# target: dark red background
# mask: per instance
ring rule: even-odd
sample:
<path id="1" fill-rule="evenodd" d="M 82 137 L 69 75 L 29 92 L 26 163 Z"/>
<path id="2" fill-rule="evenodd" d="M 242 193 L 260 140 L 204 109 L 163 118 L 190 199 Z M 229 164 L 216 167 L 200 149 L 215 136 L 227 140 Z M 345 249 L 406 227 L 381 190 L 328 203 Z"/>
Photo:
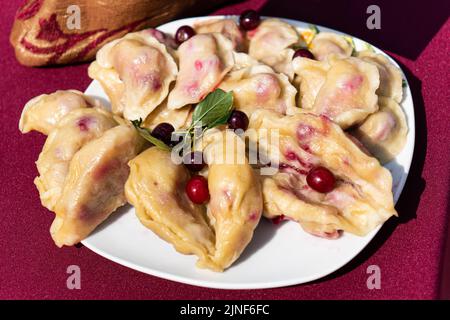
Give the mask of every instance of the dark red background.
<path id="1" fill-rule="evenodd" d="M 329 1 L 253 0 L 232 4 L 216 12 L 221 13 L 238 13 L 247 8 L 259 9 L 263 14 L 297 19 L 332 27 L 362 38 L 391 53 L 401 64 L 406 73 L 413 92 L 416 116 L 416 148 L 413 163 L 405 189 L 397 206 L 401 218 L 389 220 L 373 242 L 350 264 L 326 278 L 309 284 L 276 289 L 227 291 L 201 288 L 177 283 L 157 278 L 120 266 L 97 255 L 86 248 L 69 248 L 59 249 L 53 244 L 48 231 L 53 215 L 41 207 L 38 194 L 32 182 L 36 174 L 35 163 L 45 138 L 37 133 L 21 135 L 17 127 L 21 110 L 25 102 L 36 95 L 69 88 L 84 90 L 90 82 L 86 71 L 87 65 L 52 68 L 25 68 L 16 63 L 8 38 L 15 11 L 22 0 L 3 2 L 0 10 L 1 42 L 1 54 L 0 59 L 2 80 L 0 88 L 1 114 L 1 169 L 0 270 L 0 298 L 9 299 L 82 299 L 220 299 L 375 299 L 438 298 L 441 284 L 449 207 L 450 158 L 449 57 L 450 24 L 448 19 L 449 1 Z M 72 264 L 80 265 L 82 271 L 81 290 L 67 290 L 66 285 L 66 267 Z M 381 7 L 381 30 L 372 31 L 366 28 L 366 7 L 374 3 Z M 374 264 L 381 268 L 381 290 L 367 290 L 367 267 Z"/>

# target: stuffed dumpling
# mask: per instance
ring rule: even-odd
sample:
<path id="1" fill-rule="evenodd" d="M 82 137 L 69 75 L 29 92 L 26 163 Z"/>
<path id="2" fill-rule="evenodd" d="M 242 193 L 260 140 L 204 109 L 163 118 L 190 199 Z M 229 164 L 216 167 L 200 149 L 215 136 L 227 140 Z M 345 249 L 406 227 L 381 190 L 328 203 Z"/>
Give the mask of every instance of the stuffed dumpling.
<path id="1" fill-rule="evenodd" d="M 71 111 L 58 122 L 55 127 L 48 136 L 36 164 L 39 174 L 34 181 L 40 195 L 42 205 L 52 211 L 54 211 L 55 206 L 61 195 L 64 184 L 72 158 L 86 143 L 101 136 L 107 130 L 117 125 L 117 123 L 111 113 L 98 108 L 85 108 Z"/>
<path id="2" fill-rule="evenodd" d="M 291 116 L 282 116 L 269 111 L 263 110 L 253 114 L 249 126 L 259 132 L 275 130 L 279 136 L 278 153 L 273 156 L 271 165 L 278 165 L 278 172 L 271 176 L 262 176 L 264 200 L 264 213 L 267 217 L 272 218 L 283 215 L 300 223 L 304 230 L 313 234 L 328 238 L 337 238 L 341 230 L 362 236 L 371 231 L 392 216 L 397 214 L 394 208 L 392 192 L 392 177 L 388 170 L 382 167 L 376 159 L 365 154 L 353 141 L 348 138 L 341 128 L 327 118 L 304 113 Z M 311 188 L 306 181 L 309 171 L 320 166 L 325 167 L 333 173 L 337 181 L 333 190 L 327 193 L 320 193 Z"/>
<path id="3" fill-rule="evenodd" d="M 89 74 L 91 78 L 98 80 L 111 100 L 113 112 L 124 116 L 127 120 L 144 119 L 167 97 L 169 90 L 169 85 L 175 80 L 178 69 L 174 59 L 168 52 L 166 46 L 160 42 L 146 30 L 130 33 L 120 39 L 115 40 L 102 47 L 97 54 L 97 60 L 93 62 L 89 68 Z"/>
<path id="4" fill-rule="evenodd" d="M 378 110 L 376 91 L 379 85 L 379 74 L 378 70 L 374 65 L 357 58 L 352 57 L 341 59 L 332 56 L 328 61 L 323 63 L 329 63 L 330 67 L 327 71 L 325 80 L 317 93 L 311 112 L 317 115 L 324 115 L 336 122 L 344 129 L 360 123 L 370 114 Z"/>
<path id="5" fill-rule="evenodd" d="M 19 128 L 22 133 L 26 133 L 33 130 L 48 135 L 50 132 L 64 116 L 73 110 L 92 106 L 92 101 L 79 91 L 73 90 L 59 90 L 50 94 L 43 94 L 36 97 L 27 102 L 23 109 L 19 123 Z"/>
<path id="6" fill-rule="evenodd" d="M 178 109 L 187 105 L 200 102 L 206 95 L 214 90 L 219 84 L 227 73 L 234 66 L 233 49 L 233 43 L 220 33 L 208 33 L 206 34 L 198 34 L 194 36 L 180 45 L 178 51 L 180 69 L 177 77 L 175 86 L 168 96 L 168 101 L 167 105 L 169 109 Z"/>
<path id="7" fill-rule="evenodd" d="M 293 72 L 291 64 L 291 61 L 295 51 L 290 47 L 300 42 L 300 37 L 296 29 L 289 24 L 278 19 L 267 19 L 262 21 L 256 29 L 248 32 L 247 36 L 249 39 L 249 55 L 254 58 L 270 66 L 277 72 L 286 74 L 291 80 L 293 77 Z"/>
<path id="8" fill-rule="evenodd" d="M 212 19 L 204 21 L 196 22 L 194 26 L 195 31 L 199 34 L 204 33 L 220 33 L 232 42 L 234 50 L 239 51 L 243 51 L 245 48 L 245 38 L 242 31 L 237 24 L 233 19 Z"/>
<path id="9" fill-rule="evenodd" d="M 283 114 L 290 114 L 295 113 L 298 109 L 295 102 L 297 91 L 294 86 L 290 83 L 286 75 L 274 72 L 269 66 L 261 64 L 254 59 L 243 53 L 237 53 L 235 56 L 236 65 L 225 77 L 219 87 L 225 91 L 233 91 L 234 101 L 234 107 L 250 116 L 253 111 L 259 109 L 271 109 Z"/>
<path id="10" fill-rule="evenodd" d="M 205 207 L 191 203 L 184 190 L 186 184 L 190 177 L 190 173 L 183 164 L 176 164 L 172 161 L 170 152 L 155 147 L 151 147 L 129 162 L 130 170 L 130 175 L 126 183 L 125 192 L 128 201 L 135 207 L 137 215 L 142 224 L 153 231 L 164 240 L 172 244 L 177 251 L 184 254 L 195 254 L 198 258 L 197 266 L 217 270 L 221 270 L 210 258 L 214 253 L 215 235 L 207 220 Z"/>
<path id="11" fill-rule="evenodd" d="M 213 261 L 223 269 L 229 267 L 241 254 L 252 238 L 254 230 L 259 222 L 262 212 L 262 193 L 257 176 L 249 164 L 245 154 L 245 143 L 235 134 L 231 131 L 210 130 L 203 139 L 204 154 L 208 167 L 208 185 L 210 193 L 210 200 L 207 206 L 208 215 L 215 232 L 216 241 Z"/>
<path id="12" fill-rule="evenodd" d="M 393 99 L 385 97 L 379 97 L 378 101 L 379 107 L 379 111 L 373 114 L 369 115 L 367 119 L 351 133 L 382 163 L 388 162 L 398 155 L 404 147 L 406 143 L 406 139 L 408 131 L 405 114 L 401 108 Z"/>
<path id="13" fill-rule="evenodd" d="M 368 50 L 358 52 L 357 57 L 367 62 L 374 64 L 378 68 L 380 76 L 380 85 L 376 93 L 380 96 L 389 97 L 393 99 L 398 103 L 400 103 L 403 95 L 402 80 L 403 79 L 401 71 L 391 62 L 384 55 L 375 53 Z"/>
<path id="14" fill-rule="evenodd" d="M 319 32 L 313 39 L 309 46 L 310 51 L 311 51 L 316 59 L 320 61 L 324 61 L 332 54 L 341 58 L 351 57 L 352 52 L 353 48 L 349 41 L 348 42 L 344 36 L 335 33 L 325 32 Z"/>
<path id="15" fill-rule="evenodd" d="M 89 142 L 72 157 L 61 196 L 56 205 L 55 210 L 56 215 L 50 229 L 51 235 L 58 247 L 74 245 L 85 238 L 115 210 L 126 203 L 124 189 L 129 173 L 128 162 L 138 154 L 144 145 L 144 141 L 133 127 L 124 124 L 111 128 L 98 138 Z"/>

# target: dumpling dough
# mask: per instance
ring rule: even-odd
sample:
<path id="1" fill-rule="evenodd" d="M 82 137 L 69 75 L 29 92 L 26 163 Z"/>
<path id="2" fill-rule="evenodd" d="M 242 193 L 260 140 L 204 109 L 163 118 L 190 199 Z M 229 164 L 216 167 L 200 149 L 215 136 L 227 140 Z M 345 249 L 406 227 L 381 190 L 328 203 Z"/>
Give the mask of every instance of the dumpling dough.
<path id="1" fill-rule="evenodd" d="M 198 34 L 181 44 L 178 50 L 179 62 L 180 69 L 176 80 L 176 84 L 174 88 L 170 93 L 168 99 L 168 109 L 177 109 L 186 105 L 200 102 L 205 96 L 216 88 L 226 74 L 234 66 L 233 49 L 233 44 L 221 34 L 217 33 L 210 33 L 206 34 Z"/>
<path id="2" fill-rule="evenodd" d="M 162 104 L 155 109 L 144 121 L 143 126 L 147 128 L 152 129 L 159 124 L 164 122 L 169 123 L 177 130 L 186 127 L 190 124 L 190 120 L 192 115 L 193 108 L 186 106 L 182 108 L 178 109 L 168 109 L 167 104 L 167 99 Z"/>
<path id="3" fill-rule="evenodd" d="M 379 97 L 378 103 L 380 108 L 379 111 L 371 115 L 357 128 L 352 133 L 373 155 L 379 159 L 381 163 L 387 163 L 398 155 L 404 147 L 408 131 L 405 115 L 399 105 L 392 99 L 384 97 Z"/>
<path id="4" fill-rule="evenodd" d="M 126 203 L 124 188 L 129 172 L 128 162 L 136 156 L 143 146 L 144 142 L 135 129 L 127 125 L 120 125 L 108 130 L 100 137 L 87 143 L 81 150 L 76 153 L 71 161 L 61 197 L 56 205 L 55 212 L 56 216 L 50 230 L 52 237 L 58 247 L 74 245 L 85 238 L 116 209 Z"/>
<path id="5" fill-rule="evenodd" d="M 337 238 L 340 230 L 363 236 L 397 213 L 394 208 L 392 192 L 392 178 L 388 170 L 382 167 L 376 159 L 365 154 L 345 134 L 342 129 L 327 118 L 304 113 L 291 116 L 282 116 L 266 110 L 253 113 L 249 128 L 257 130 L 259 136 L 260 130 L 276 130 L 279 136 L 278 153 L 272 156 L 272 164 L 278 164 L 279 171 L 274 176 L 262 176 L 265 216 L 272 218 L 283 215 L 300 223 L 307 232 L 327 238 Z M 324 166 L 334 173 L 337 180 L 334 190 L 326 194 L 319 193 L 310 188 L 306 182 L 306 176 L 311 169 L 318 166 Z"/>
<path id="6" fill-rule="evenodd" d="M 208 205 L 208 214 L 214 229 L 216 238 L 215 251 L 213 261 L 223 269 L 229 267 L 241 254 L 252 238 L 254 230 L 259 222 L 262 212 L 262 193 L 257 177 L 248 162 L 245 155 L 245 143 L 235 134 L 231 131 L 209 130 L 203 138 L 204 154 L 208 167 L 208 184 L 210 195 L 210 201 Z"/>
<path id="7" fill-rule="evenodd" d="M 289 24 L 278 19 L 267 19 L 262 21 L 256 29 L 248 32 L 247 36 L 249 39 L 249 55 L 254 58 L 272 67 L 277 72 L 286 74 L 291 80 L 293 77 L 293 72 L 291 62 L 294 52 L 291 46 L 298 43 L 300 40 L 300 36 L 294 27 Z"/>
<path id="8" fill-rule="evenodd" d="M 234 107 L 250 116 L 254 110 L 261 109 L 271 109 L 283 114 L 294 114 L 298 109 L 296 106 L 295 99 L 297 92 L 295 88 L 289 81 L 287 75 L 275 73 L 269 66 L 261 64 L 254 59 L 243 53 L 236 53 L 235 58 L 236 64 L 232 71 L 228 73 L 219 87 L 225 91 L 233 91 L 234 101 Z"/>
<path id="9" fill-rule="evenodd" d="M 102 47 L 97 54 L 97 59 L 89 68 L 89 77 L 98 80 L 111 100 L 113 113 L 122 114 L 126 119 L 133 120 L 141 118 L 145 119 L 168 95 L 170 83 L 174 81 L 177 73 L 177 66 L 173 58 L 168 52 L 165 46 L 147 32 L 147 29 L 139 32 L 130 33 L 120 39 L 115 40 Z"/>
<path id="10" fill-rule="evenodd" d="M 239 51 L 243 51 L 245 48 L 245 39 L 243 34 L 241 30 L 235 21 L 231 19 L 211 19 L 204 21 L 196 22 L 194 25 L 195 32 L 199 34 L 206 33 L 220 33 L 232 42 L 234 50 Z"/>
<path id="11" fill-rule="evenodd" d="M 301 57 L 296 57 L 292 63 L 294 72 L 297 76 L 294 82 L 299 88 L 298 103 L 299 107 L 303 109 L 312 109 L 317 96 L 326 79 L 327 73 L 330 67 L 328 63 Z"/>
<path id="12" fill-rule="evenodd" d="M 333 54 L 338 57 L 343 58 L 350 57 L 352 53 L 353 49 L 351 44 L 342 36 L 335 33 L 325 32 L 319 32 L 313 39 L 309 46 L 310 51 L 311 51 L 316 59 L 320 61 L 325 61 L 329 55 Z"/>
<path id="13" fill-rule="evenodd" d="M 142 224 L 150 229 L 164 240 L 172 244 L 178 252 L 185 254 L 194 254 L 198 256 L 197 266 L 220 271 L 221 269 L 212 261 L 211 257 L 214 253 L 215 236 L 206 219 L 206 211 L 204 207 L 193 203 L 188 198 L 184 189 L 186 184 L 190 177 L 189 172 L 183 164 L 176 164 L 172 161 L 170 152 L 159 149 L 155 147 L 151 147 L 129 162 L 130 170 L 130 175 L 126 183 L 125 192 L 127 199 L 136 209 L 136 213 Z"/>
<path id="14" fill-rule="evenodd" d="M 382 54 L 377 54 L 368 50 L 358 52 L 358 58 L 359 58 L 367 62 L 375 64 L 378 69 L 380 76 L 380 85 L 376 93 L 380 96 L 390 97 L 400 104 L 403 95 L 402 80 L 403 78 L 400 69 L 398 68 L 392 63 Z"/>
<path id="15" fill-rule="evenodd" d="M 317 115 L 323 115 L 328 117 L 340 125 L 344 129 L 356 124 L 360 123 L 370 114 L 376 112 L 378 108 L 376 91 L 379 85 L 379 74 L 378 70 L 374 65 L 357 58 L 351 57 L 343 59 L 339 59 L 335 57 L 330 57 L 328 63 L 331 65 L 327 72 L 325 81 L 318 92 L 311 111 Z"/>
<path id="16" fill-rule="evenodd" d="M 70 162 L 76 152 L 82 148 L 84 144 L 99 137 L 107 130 L 117 125 L 117 123 L 113 118 L 112 114 L 101 109 L 97 108 L 86 108 L 72 111 L 62 118 L 48 136 L 42 150 L 36 163 L 39 175 L 34 182 L 39 191 L 42 205 L 52 211 L 54 211 L 56 203 L 60 197 L 68 171 Z"/>
<path id="17" fill-rule="evenodd" d="M 26 133 L 33 130 L 48 135 L 58 122 L 62 118 L 71 111 L 75 109 L 86 108 L 91 106 L 92 101 L 88 101 L 88 98 L 78 91 L 74 90 L 59 90 L 50 94 L 43 94 L 34 98 L 27 102 L 23 109 L 19 123 L 19 128 L 22 133 Z"/>

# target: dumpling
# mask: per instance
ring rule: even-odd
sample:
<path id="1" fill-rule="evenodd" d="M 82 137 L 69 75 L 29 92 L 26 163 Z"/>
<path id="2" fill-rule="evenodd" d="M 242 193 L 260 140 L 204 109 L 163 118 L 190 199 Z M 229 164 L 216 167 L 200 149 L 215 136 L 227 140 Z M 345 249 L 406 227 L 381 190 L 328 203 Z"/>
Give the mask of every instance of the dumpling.
<path id="1" fill-rule="evenodd" d="M 379 97 L 378 101 L 379 107 L 379 111 L 371 115 L 358 127 L 351 133 L 382 163 L 387 163 L 398 155 L 404 147 L 408 131 L 405 115 L 400 107 L 393 99 L 384 97 Z"/>
<path id="2" fill-rule="evenodd" d="M 74 245 L 85 238 L 116 209 L 126 203 L 124 187 L 129 174 L 129 168 L 127 163 L 137 155 L 144 145 L 144 142 L 135 129 L 127 125 L 119 125 L 108 130 L 100 137 L 91 141 L 75 154 L 71 161 L 61 197 L 57 203 L 55 210 L 56 216 L 50 229 L 51 235 L 58 247 Z"/>
<path id="3" fill-rule="evenodd" d="M 178 109 L 189 104 L 194 104 L 200 102 L 206 95 L 214 90 L 222 80 L 225 75 L 234 66 L 233 49 L 233 45 L 230 40 L 218 33 L 210 33 L 206 34 L 198 34 L 181 44 L 178 50 L 179 62 L 180 69 L 177 77 L 175 86 L 168 96 L 168 109 Z"/>
<path id="4" fill-rule="evenodd" d="M 283 215 L 300 223 L 307 232 L 327 238 L 336 238 L 342 230 L 361 236 L 365 235 L 392 216 L 397 214 L 394 208 L 392 192 L 392 178 L 388 170 L 382 167 L 376 159 L 367 155 L 347 137 L 341 128 L 327 118 L 304 113 L 291 116 L 282 116 L 266 110 L 262 110 L 253 114 L 250 123 L 250 128 L 255 129 L 258 135 L 274 129 L 279 138 L 276 142 L 279 152 L 271 156 L 272 165 L 278 167 L 278 172 L 271 176 L 262 176 L 265 216 L 272 218 Z M 336 187 L 329 193 L 319 193 L 310 188 L 306 181 L 306 176 L 311 169 L 319 166 L 327 167 L 336 177 Z"/>
<path id="5" fill-rule="evenodd" d="M 322 61 L 326 60 L 329 55 L 333 54 L 338 57 L 343 58 L 350 57 L 352 53 L 353 49 L 352 45 L 342 36 L 335 33 L 325 32 L 319 32 L 313 39 L 309 46 L 310 51 L 312 52 L 314 56 L 317 60 Z"/>
<path id="6" fill-rule="evenodd" d="M 229 267 L 241 254 L 252 238 L 254 230 L 259 222 L 262 212 L 262 193 L 257 177 L 245 156 L 245 143 L 235 134 L 231 131 L 210 130 L 203 138 L 203 150 L 205 159 L 208 164 L 208 185 L 210 193 L 210 200 L 208 206 L 208 214 L 216 235 L 215 253 L 212 258 L 215 263 L 223 269 Z"/>
<path id="7" fill-rule="evenodd" d="M 399 103 L 401 102 L 403 93 L 402 82 L 403 77 L 399 68 L 398 68 L 392 63 L 382 54 L 377 54 L 369 50 L 365 50 L 358 53 L 358 58 L 359 58 L 367 62 L 375 64 L 377 66 L 380 76 L 380 84 L 377 93 L 380 96 L 390 97 Z"/>
<path id="8" fill-rule="evenodd" d="M 101 136 L 105 131 L 117 125 L 111 113 L 98 108 L 86 108 L 84 109 L 77 109 L 70 112 L 59 121 L 56 126 L 50 133 L 47 138 L 42 151 L 36 163 L 39 174 L 34 181 L 40 195 L 42 205 L 53 212 L 56 204 L 60 197 L 72 158 L 86 143 Z"/>
<path id="9" fill-rule="evenodd" d="M 33 130 L 37 131 L 46 135 L 55 127 L 59 120 L 74 109 L 86 108 L 92 106 L 92 100 L 88 102 L 88 98 L 78 91 L 74 90 L 59 90 L 50 94 L 44 94 L 36 97 L 27 102 L 23 109 L 19 123 L 19 128 L 22 133 L 26 133 Z"/>
<path id="10" fill-rule="evenodd" d="M 184 190 L 190 176 L 189 172 L 183 164 L 176 164 L 171 158 L 170 152 L 161 150 L 155 147 L 145 151 L 129 163 L 131 170 L 125 189 L 128 201 L 136 207 L 136 212 L 141 222 L 163 239 L 173 245 L 178 252 L 185 254 L 195 254 L 199 259 L 196 266 L 217 271 L 221 271 L 228 267 L 238 258 L 253 236 L 253 232 L 260 219 L 262 212 L 262 194 L 257 178 L 245 157 L 245 144 L 233 132 L 221 132 L 217 130 L 210 130 L 206 135 L 202 145 L 196 146 L 204 149 L 205 158 L 209 166 L 207 171 L 210 200 L 205 206 L 192 204 Z M 227 143 L 236 143 L 240 151 L 234 149 L 226 150 Z M 231 162 L 223 163 L 224 151 L 227 155 L 225 159 Z"/>
<path id="11" fill-rule="evenodd" d="M 295 113 L 298 109 L 295 102 L 297 91 L 294 86 L 290 83 L 288 77 L 283 74 L 276 73 L 268 66 L 261 64 L 244 53 L 237 53 L 235 56 L 236 66 L 226 76 L 219 87 L 225 91 L 233 91 L 234 101 L 234 107 L 250 116 L 253 111 L 259 109 L 271 109 L 283 114 L 290 114 Z"/>
<path id="12" fill-rule="evenodd" d="M 325 81 L 318 92 L 311 110 L 315 115 L 323 115 L 328 117 L 340 125 L 344 129 L 360 123 L 370 114 L 376 112 L 378 108 L 376 91 L 379 86 L 379 76 L 378 69 L 372 64 L 357 58 L 351 57 L 343 59 L 339 59 L 335 57 L 327 59 L 330 66 L 327 72 Z"/>
<path id="13" fill-rule="evenodd" d="M 142 224 L 153 231 L 164 240 L 172 244 L 178 252 L 185 254 L 196 254 L 199 259 L 196 265 L 218 271 L 222 270 L 212 261 L 211 257 L 214 253 L 215 237 L 212 229 L 207 222 L 205 207 L 191 203 L 184 190 L 186 184 L 190 177 L 189 172 L 183 164 L 176 164 L 172 161 L 170 152 L 155 147 L 151 147 L 129 162 L 130 174 L 125 187 L 125 193 L 128 201 L 135 207 L 137 215 Z"/>
<path id="14" fill-rule="evenodd" d="M 313 108 L 314 103 L 320 89 L 325 82 L 328 71 L 330 67 L 328 63 L 301 57 L 296 57 L 292 63 L 294 72 L 297 76 L 294 82 L 298 87 L 299 91 L 298 100 L 298 104 L 300 108 L 309 110 Z"/>
<path id="15" fill-rule="evenodd" d="M 239 51 L 244 51 L 245 47 L 245 39 L 243 33 L 237 24 L 233 19 L 212 19 L 204 21 L 196 22 L 194 25 L 195 32 L 199 34 L 206 33 L 220 33 L 232 42 L 234 50 Z"/>
<path id="16" fill-rule="evenodd" d="M 193 108 L 186 106 L 179 109 L 168 109 L 167 104 L 167 99 L 162 104 L 155 109 L 152 113 L 148 115 L 143 124 L 143 126 L 147 128 L 152 129 L 159 124 L 164 122 L 166 123 L 170 123 L 176 130 L 182 128 L 187 127 L 190 122 L 192 115 Z"/>
<path id="17" fill-rule="evenodd" d="M 291 80 L 293 77 L 293 72 L 291 62 L 294 52 L 294 50 L 289 47 L 300 42 L 300 37 L 295 28 L 289 24 L 278 19 L 267 19 L 262 21 L 256 29 L 248 32 L 247 36 L 249 39 L 249 55 L 254 58 L 272 67 L 277 72 L 286 74 Z"/>
<path id="18" fill-rule="evenodd" d="M 97 59 L 89 68 L 89 76 L 99 81 L 111 100 L 113 112 L 124 116 L 126 119 L 133 120 L 141 118 L 145 119 L 168 95 L 170 83 L 174 81 L 177 73 L 177 66 L 173 58 L 168 52 L 165 46 L 144 30 L 139 32 L 130 33 L 120 39 L 115 40 L 102 47 L 97 54 Z"/>

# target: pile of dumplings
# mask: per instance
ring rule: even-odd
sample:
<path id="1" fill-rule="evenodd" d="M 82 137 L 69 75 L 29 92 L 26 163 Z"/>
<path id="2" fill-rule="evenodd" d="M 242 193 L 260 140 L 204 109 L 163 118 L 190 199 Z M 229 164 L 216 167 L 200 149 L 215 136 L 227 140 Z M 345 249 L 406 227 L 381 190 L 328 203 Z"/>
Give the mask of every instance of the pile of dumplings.
<path id="1" fill-rule="evenodd" d="M 394 209 L 391 174 L 381 165 L 395 158 L 404 147 L 408 130 L 404 113 L 399 104 L 402 100 L 402 73 L 386 57 L 369 50 L 357 52 L 348 37 L 332 33 L 298 29 L 278 19 L 264 19 L 255 30 L 243 32 L 233 19 L 212 19 L 194 24 L 195 35 L 178 46 L 172 37 L 155 29 L 148 29 L 128 34 L 105 45 L 89 68 L 89 76 L 100 83 L 112 104 L 109 110 L 96 100 L 74 90 L 59 91 L 34 98 L 25 105 L 19 125 L 22 134 L 34 130 L 48 136 L 36 163 L 39 175 L 34 181 L 43 206 L 56 214 L 49 232 L 57 246 L 72 246 L 83 240 L 118 208 L 128 203 L 134 206 L 140 222 L 183 254 L 195 254 L 198 258 L 198 267 L 222 272 L 236 261 L 250 241 L 262 215 L 271 220 L 282 217 L 296 222 L 308 233 L 329 239 L 338 238 L 343 231 L 363 236 L 397 213 Z M 148 144 L 129 122 L 143 118 L 143 126 L 150 129 L 163 122 L 168 122 L 176 129 L 188 128 L 194 107 L 217 88 L 233 94 L 234 108 L 248 115 L 250 129 L 257 133 L 250 138 L 257 144 L 266 137 L 261 134 L 276 129 L 279 140 L 276 159 L 277 171 L 274 175 L 260 175 L 259 169 L 250 164 L 244 153 L 244 162 L 224 163 L 217 160 L 226 140 L 234 140 L 245 148 L 246 141 L 234 132 L 220 127 L 206 131 L 201 149 L 209 166 L 199 173 L 207 178 L 210 200 L 204 205 L 193 204 L 183 189 L 192 175 L 185 166 L 171 161 L 171 152 Z M 308 186 L 305 175 L 316 166 L 327 167 L 337 179 L 334 189 L 327 193 L 319 193 Z M 298 46 L 307 47 L 316 59 L 293 57 Z"/>

